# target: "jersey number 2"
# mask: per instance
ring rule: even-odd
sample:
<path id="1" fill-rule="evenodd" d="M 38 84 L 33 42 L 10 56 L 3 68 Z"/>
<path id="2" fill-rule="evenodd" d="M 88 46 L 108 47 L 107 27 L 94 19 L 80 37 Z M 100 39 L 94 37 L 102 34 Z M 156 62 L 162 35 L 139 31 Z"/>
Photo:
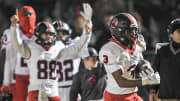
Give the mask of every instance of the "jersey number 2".
<path id="1" fill-rule="evenodd" d="M 72 80 L 72 76 L 73 66 L 73 60 L 65 60 L 63 63 L 59 62 L 57 62 L 57 67 L 58 65 L 57 69 L 58 68 L 57 72 L 59 76 L 58 81 L 59 82 L 64 81 L 62 80 L 69 81 L 67 80 Z"/>

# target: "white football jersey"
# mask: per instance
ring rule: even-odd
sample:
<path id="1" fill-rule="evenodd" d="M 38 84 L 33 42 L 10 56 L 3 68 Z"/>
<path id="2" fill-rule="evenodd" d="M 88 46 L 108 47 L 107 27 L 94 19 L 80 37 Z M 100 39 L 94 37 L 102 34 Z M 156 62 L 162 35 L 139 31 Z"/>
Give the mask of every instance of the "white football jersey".
<path id="1" fill-rule="evenodd" d="M 55 60 L 58 54 L 63 47 L 64 49 L 64 44 L 62 43 L 57 43 L 53 46 L 47 51 L 41 46 L 37 44 L 34 42 L 30 42 L 29 41 L 28 46 L 31 52 L 31 56 L 27 62 L 28 62 L 28 66 L 30 71 L 30 80 L 29 89 L 27 90 L 31 91 L 34 90 L 38 90 L 43 82 L 45 82 L 47 79 L 56 80 L 56 60 Z"/>
<path id="2" fill-rule="evenodd" d="M 135 50 L 133 54 L 132 55 L 119 45 L 117 43 L 113 42 L 110 41 L 102 47 L 99 53 L 100 62 L 104 63 L 104 64 L 107 74 L 108 79 L 107 80 L 107 85 L 106 90 L 111 93 L 114 94 L 129 94 L 137 91 L 138 90 L 137 87 L 127 88 L 119 87 L 119 86 L 116 82 L 113 76 L 112 77 L 112 73 L 120 69 L 123 71 L 123 77 L 124 77 L 130 80 L 134 80 L 133 76 L 131 74 L 131 69 L 130 67 L 134 65 L 137 65 L 139 60 L 142 58 L 142 52 L 138 51 L 135 47 Z M 140 47 L 138 46 L 136 45 L 136 47 Z"/>
<path id="3" fill-rule="evenodd" d="M 29 71 L 27 61 L 25 58 L 24 59 L 18 51 L 17 53 L 16 64 L 15 73 L 19 75 L 29 75 Z M 26 42 L 27 41 L 31 40 L 33 39 L 29 38 L 26 36 L 24 34 L 21 30 L 20 32 L 20 36 L 22 40 Z"/>
<path id="4" fill-rule="evenodd" d="M 15 71 L 16 59 L 16 52 L 14 48 L 13 47 L 11 40 L 11 36 L 10 29 L 6 29 L 3 34 L 2 39 L 1 37 L 2 48 L 1 46 L 2 50 L 4 47 L 6 50 L 5 62 L 4 69 L 4 74 L 3 85 L 4 85 L 8 86 L 10 82 L 11 83 L 14 83 L 15 81 L 13 75 Z"/>
<path id="5" fill-rule="evenodd" d="M 79 71 L 79 67 L 81 59 L 81 57 L 82 57 L 88 53 L 85 53 L 84 51 L 87 47 L 88 44 L 86 42 L 86 44 L 83 48 L 81 52 L 79 52 L 79 54 L 75 57 L 66 58 L 66 59 L 62 61 L 61 62 L 59 58 L 57 61 L 58 61 L 58 83 L 59 87 L 70 86 L 72 85 L 72 76 L 78 72 Z M 66 46 L 67 47 L 72 45 L 78 41 L 79 39 L 80 41 L 80 37 L 76 37 L 75 39 L 70 41 L 71 44 Z"/>
<path id="6" fill-rule="evenodd" d="M 42 87 L 43 85 L 43 88 L 50 87 L 47 85 L 51 84 L 53 85 L 53 89 L 50 91 L 55 91 L 54 87 L 56 86 L 55 81 L 57 84 L 56 79 L 57 74 L 56 69 L 57 65 L 59 65 L 57 61 L 57 59 L 60 61 L 66 60 L 70 58 L 74 58 L 78 56 L 78 54 L 88 42 L 89 38 L 90 40 L 90 35 L 85 34 L 85 33 L 81 36 L 80 40 L 75 43 L 75 44 L 68 47 L 65 47 L 63 43 L 61 41 L 57 42 L 56 43 L 55 45 L 51 46 L 51 47 L 48 51 L 43 48 L 42 46 L 37 44 L 34 40 L 30 40 L 22 41 L 23 40 L 19 37 L 20 32 L 17 26 L 11 26 L 11 30 L 13 42 L 13 44 L 16 50 L 21 53 L 23 57 L 29 58 L 29 60 L 27 61 L 30 74 L 30 82 L 29 86 L 28 91 L 40 90 Z M 58 96 L 56 92 L 55 93 L 54 95 L 53 93 L 47 94 L 51 96 L 50 97 L 54 96 Z"/>
<path id="7" fill-rule="evenodd" d="M 57 70 L 58 78 L 58 83 L 59 97 L 60 97 L 62 101 L 69 101 L 70 99 L 70 95 L 69 97 L 71 87 L 72 85 L 72 80 L 73 82 L 72 76 L 76 74 L 78 71 L 79 73 L 79 67 L 81 60 L 81 59 L 83 56 L 87 56 L 88 52 L 87 54 L 87 51 L 85 51 L 87 48 L 87 44 L 88 46 L 87 42 L 86 44 L 83 48 L 81 52 L 76 56 L 78 57 L 69 58 L 65 60 L 62 61 L 58 60 L 57 59 L 58 63 L 58 72 Z M 70 45 L 71 45 L 77 42 L 80 38 L 81 37 L 76 37 L 75 39 L 70 41 L 71 44 Z M 68 45 L 66 46 L 67 48 L 68 46 Z"/>

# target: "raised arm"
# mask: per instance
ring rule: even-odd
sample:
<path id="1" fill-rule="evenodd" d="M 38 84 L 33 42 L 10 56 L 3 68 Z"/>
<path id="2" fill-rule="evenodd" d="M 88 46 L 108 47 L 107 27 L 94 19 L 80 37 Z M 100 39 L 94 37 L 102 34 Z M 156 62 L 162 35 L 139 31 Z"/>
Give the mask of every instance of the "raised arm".
<path id="1" fill-rule="evenodd" d="M 17 23 L 18 21 L 18 17 L 15 15 L 11 17 L 11 25 L 10 29 L 12 38 L 12 43 L 15 49 L 25 58 L 30 58 L 30 50 L 25 42 L 21 39 L 20 34 L 20 32 L 19 27 Z"/>
<path id="2" fill-rule="evenodd" d="M 89 42 L 92 31 L 92 24 L 91 20 L 92 18 L 93 10 L 90 5 L 91 4 L 85 3 L 83 3 L 82 6 L 83 6 L 83 10 L 80 12 L 86 22 L 85 26 L 83 30 L 83 33 L 80 39 L 81 40 L 79 40 L 72 45 L 64 49 L 60 52 L 58 56 L 61 59 L 65 59 L 63 58 L 70 57 L 74 58 L 78 57 L 78 55 L 82 49 L 88 46 L 88 42 Z"/>
<path id="3" fill-rule="evenodd" d="M 83 33 L 80 39 L 73 44 L 67 47 L 62 50 L 61 51 L 58 56 L 58 58 L 62 59 L 69 58 L 69 57 L 76 58 L 80 52 L 82 50 L 83 50 L 84 47 L 87 47 L 87 45 L 90 39 L 91 34 L 89 33 L 91 33 L 90 31 L 87 35 L 87 33 Z"/>

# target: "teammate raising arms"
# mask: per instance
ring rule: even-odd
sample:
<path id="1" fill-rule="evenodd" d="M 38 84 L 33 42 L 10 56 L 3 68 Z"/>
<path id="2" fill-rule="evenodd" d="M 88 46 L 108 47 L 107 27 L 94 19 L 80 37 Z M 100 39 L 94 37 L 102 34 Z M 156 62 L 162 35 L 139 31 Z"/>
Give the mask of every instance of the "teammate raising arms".
<path id="1" fill-rule="evenodd" d="M 26 101 L 28 93 L 29 75 L 29 70 L 27 66 L 26 60 L 20 56 L 22 55 L 18 53 L 18 52 L 14 50 L 11 34 L 12 34 L 9 28 L 5 32 L 4 38 L 6 35 L 6 40 L 8 41 L 7 48 L 8 53 L 7 55 L 6 66 L 9 66 L 5 68 L 5 74 L 9 73 L 9 75 L 7 75 L 6 74 L 5 79 L 9 79 L 7 78 L 10 77 L 15 74 L 16 80 L 16 82 L 15 86 L 16 86 L 15 92 L 15 96 L 13 96 L 13 99 L 15 99 L 18 101 Z M 26 40 L 30 40 L 34 33 L 36 20 L 36 14 L 34 9 L 30 6 L 23 6 L 18 12 L 18 10 L 16 11 L 18 16 L 19 16 L 19 21 L 20 25 L 19 29 L 21 30 L 20 37 L 21 39 L 25 41 Z M 9 20 L 13 21 L 14 20 L 13 17 Z M 14 68 L 8 70 L 9 67 Z M 8 57 L 9 55 L 9 59 Z M 6 81 L 7 84 L 7 80 Z"/>
<path id="2" fill-rule="evenodd" d="M 17 23 L 18 21 L 18 17 L 13 15 L 13 19 L 11 27 L 11 31 L 13 39 L 13 44 L 17 51 L 20 52 L 23 57 L 27 59 L 28 67 L 30 71 L 30 84 L 28 89 L 29 91 L 28 96 L 29 94 L 29 101 L 38 101 L 38 91 L 42 92 L 48 96 L 49 101 L 60 101 L 60 99 L 58 96 L 56 76 L 56 65 L 58 65 L 58 63 L 56 63 L 56 59 L 60 59 L 63 60 L 69 57 L 76 57 L 77 55 L 88 41 L 90 37 L 91 32 L 91 28 L 92 29 L 90 25 L 86 24 L 83 35 L 81 37 L 79 41 L 75 44 L 69 47 L 65 48 L 63 43 L 59 42 L 55 42 L 56 36 L 56 32 L 53 26 L 47 22 L 41 22 L 37 25 L 35 33 L 34 39 L 35 40 L 26 42 L 21 40 L 19 37 L 19 35 L 21 32 Z"/>
<path id="3" fill-rule="evenodd" d="M 58 67 L 58 83 L 59 95 L 62 101 L 70 101 L 70 89 L 72 85 L 72 81 L 73 75 L 77 73 L 79 70 L 79 65 L 81 60 L 81 56 L 89 54 L 84 50 L 84 48 L 87 48 L 88 44 L 86 44 L 83 49 L 78 55 L 79 56 L 75 58 L 73 57 L 66 58 L 65 60 L 61 61 L 61 59 L 59 59 L 57 60 L 58 64 L 57 69 Z M 57 41 L 59 41 L 61 40 L 66 46 L 67 47 L 76 43 L 80 37 L 78 36 L 79 37 L 74 39 L 76 40 L 71 40 L 70 37 L 71 34 L 75 34 L 70 32 L 72 31 L 71 30 L 68 24 L 63 21 L 59 20 L 57 20 L 53 22 L 53 25 L 55 29 L 57 32 L 57 38 L 56 36 Z M 92 9 L 90 5 L 86 3 L 84 3 L 82 4 L 83 8 L 83 11 L 86 10 L 88 10 L 88 14 L 89 13 L 92 13 Z M 82 18 L 85 22 L 86 19 L 86 16 L 81 10 Z M 91 19 L 92 15 L 93 14 L 89 14 L 91 15 L 87 18 L 90 19 Z"/>

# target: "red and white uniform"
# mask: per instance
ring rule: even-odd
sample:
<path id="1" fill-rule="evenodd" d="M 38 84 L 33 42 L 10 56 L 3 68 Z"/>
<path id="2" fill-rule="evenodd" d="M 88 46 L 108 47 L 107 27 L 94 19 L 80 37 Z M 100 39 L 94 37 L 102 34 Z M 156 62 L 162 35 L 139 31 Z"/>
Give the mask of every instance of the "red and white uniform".
<path id="1" fill-rule="evenodd" d="M 62 61 L 58 60 L 57 59 L 58 63 L 58 85 L 59 97 L 60 97 L 62 101 L 69 101 L 70 99 L 70 95 L 69 97 L 71 87 L 72 85 L 72 79 L 73 75 L 75 75 L 79 70 L 79 66 L 81 61 L 81 57 L 82 57 L 87 54 L 88 54 L 86 50 L 85 52 L 85 50 L 88 44 L 86 44 L 83 49 L 77 56 L 78 57 L 68 58 L 67 59 Z M 75 40 L 71 40 L 70 45 L 72 45 L 77 42 L 80 38 L 81 37 L 76 37 L 76 39 Z M 67 45 L 66 47 L 68 47 Z"/>
<path id="2" fill-rule="evenodd" d="M 10 29 L 6 29 L 3 34 L 2 39 L 1 37 L 2 49 L 5 48 L 6 50 L 5 62 L 4 69 L 4 74 L 3 85 L 5 86 L 9 86 L 10 90 L 13 95 L 13 101 L 18 101 L 17 98 L 17 94 L 15 84 L 15 80 L 14 75 L 15 71 L 16 59 L 16 52 L 14 50 L 11 40 Z"/>
<path id="3" fill-rule="evenodd" d="M 29 92 L 33 91 L 44 90 L 48 97 L 54 97 L 58 96 L 58 92 L 56 78 L 56 59 L 60 59 L 60 61 L 67 60 L 65 59 L 77 57 L 78 53 L 81 51 L 84 46 L 88 41 L 90 37 L 90 35 L 84 34 L 81 37 L 81 38 L 76 44 L 69 47 L 64 47 L 63 43 L 59 42 L 56 42 L 56 44 L 52 46 L 49 50 L 46 50 L 41 46 L 35 43 L 34 41 L 22 42 L 23 41 L 18 39 L 20 38 L 18 37 L 20 32 L 18 27 L 11 26 L 11 30 L 13 38 L 14 45 L 17 50 L 25 57 L 30 56 L 27 62 L 30 73 L 30 79 Z"/>
<path id="4" fill-rule="evenodd" d="M 104 45 L 101 49 L 99 53 L 99 57 L 101 62 L 103 62 L 107 73 L 107 85 L 105 95 L 105 99 L 107 98 L 106 94 L 108 94 L 108 96 L 112 94 L 112 95 L 116 95 L 115 98 L 117 95 L 121 96 L 119 95 L 131 94 L 137 92 L 138 88 L 137 87 L 125 88 L 119 86 L 116 81 L 112 75 L 112 73 L 120 69 L 123 71 L 123 75 L 122 76 L 129 80 L 134 80 L 133 76 L 131 74 L 130 68 L 133 64 L 134 65 L 138 64 L 138 61 L 143 58 L 142 55 L 142 51 L 138 50 L 142 48 L 139 47 L 139 45 L 134 45 L 134 48 L 131 50 L 128 49 L 120 43 L 114 40 L 111 40 L 111 41 Z M 135 96 L 134 94 L 131 96 Z M 117 100 L 119 100 L 118 98 Z"/>
<path id="5" fill-rule="evenodd" d="M 15 71 L 16 77 L 16 86 L 18 94 L 17 95 L 18 101 L 26 101 L 28 94 L 29 77 L 29 69 L 28 67 L 27 60 L 23 58 L 19 52 L 17 52 L 16 63 Z M 20 34 L 20 38 L 25 42 L 31 40 L 31 38 L 29 38 L 22 32 L 20 31 L 22 30 L 19 30 Z"/>

